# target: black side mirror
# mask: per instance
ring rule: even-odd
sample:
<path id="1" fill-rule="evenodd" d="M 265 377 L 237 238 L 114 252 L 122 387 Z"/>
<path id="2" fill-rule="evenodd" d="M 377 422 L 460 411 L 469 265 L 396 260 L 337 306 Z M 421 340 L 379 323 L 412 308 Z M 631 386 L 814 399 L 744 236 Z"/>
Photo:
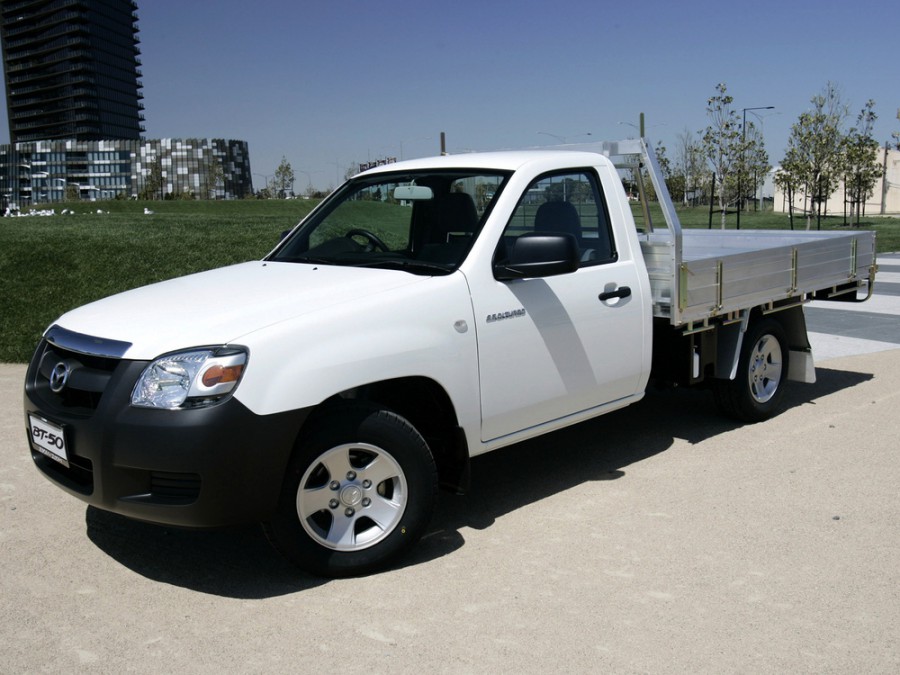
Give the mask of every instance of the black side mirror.
<path id="1" fill-rule="evenodd" d="M 507 260 L 494 264 L 494 277 L 499 280 L 546 277 L 573 272 L 579 268 L 580 256 L 577 242 L 574 236 L 570 234 L 544 233 L 527 233 L 517 237 Z"/>

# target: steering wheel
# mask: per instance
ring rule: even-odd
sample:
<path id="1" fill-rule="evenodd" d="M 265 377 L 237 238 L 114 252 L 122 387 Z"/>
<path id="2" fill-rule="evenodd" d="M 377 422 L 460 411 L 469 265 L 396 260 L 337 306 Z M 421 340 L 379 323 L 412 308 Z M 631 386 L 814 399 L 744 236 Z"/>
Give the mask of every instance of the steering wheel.
<path id="1" fill-rule="evenodd" d="M 365 238 L 368 243 L 364 248 L 367 252 L 379 249 L 384 252 L 388 252 L 389 251 L 388 247 L 378 236 L 367 230 L 355 228 L 348 231 L 345 235 L 348 239 L 353 239 L 353 237 L 358 236 Z"/>

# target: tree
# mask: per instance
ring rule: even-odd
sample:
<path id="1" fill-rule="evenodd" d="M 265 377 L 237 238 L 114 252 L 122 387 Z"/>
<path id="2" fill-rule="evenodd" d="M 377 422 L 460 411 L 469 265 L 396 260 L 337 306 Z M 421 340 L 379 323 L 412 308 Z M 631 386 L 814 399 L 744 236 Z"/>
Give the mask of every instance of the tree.
<path id="1" fill-rule="evenodd" d="M 896 149 L 900 150 L 900 132 L 893 132 L 892 137 L 894 141 Z M 900 120 L 900 108 L 898 108 L 897 115 L 897 119 Z"/>
<path id="2" fill-rule="evenodd" d="M 780 168 L 776 173 L 774 179 L 775 184 L 782 189 L 787 196 L 788 202 L 789 217 L 791 230 L 794 230 L 793 209 L 795 192 L 802 187 L 804 179 L 803 168 L 799 152 L 789 144 L 789 146 Z"/>
<path id="3" fill-rule="evenodd" d="M 711 122 L 703 132 L 702 141 L 703 152 L 718 180 L 718 199 L 721 216 L 721 228 L 725 230 L 726 208 L 730 197 L 733 193 L 740 164 L 743 147 L 740 121 L 737 114 L 732 107 L 733 97 L 727 94 L 726 83 L 721 83 L 716 86 L 717 94 L 707 100 L 707 114 Z"/>
<path id="4" fill-rule="evenodd" d="M 843 137 L 840 129 L 848 111 L 835 84 L 828 82 L 821 93 L 811 98 L 812 109 L 801 114 L 797 122 L 792 126 L 786 158 L 781 167 L 791 166 L 793 173 L 791 180 L 794 185 L 802 186 L 811 203 L 807 213 L 807 229 L 811 229 L 811 220 L 813 209 L 817 215 L 817 227 L 821 228 L 822 206 L 837 188 L 841 173 L 843 157 Z"/>
<path id="5" fill-rule="evenodd" d="M 288 193 L 293 191 L 293 186 L 295 179 L 294 171 L 289 163 L 283 155 L 281 162 L 275 171 L 271 184 L 271 188 L 274 195 L 279 198 L 284 198 L 288 196 Z"/>
<path id="6" fill-rule="evenodd" d="M 220 188 L 223 188 L 225 184 L 225 174 L 221 159 L 213 155 L 210 159 L 209 168 L 207 179 L 208 183 L 208 198 L 213 200 L 217 199 Z"/>
<path id="7" fill-rule="evenodd" d="M 682 204 L 686 206 L 702 190 L 706 181 L 705 176 L 703 154 L 701 145 L 695 140 L 694 135 L 689 129 L 685 129 L 677 136 L 675 163 L 673 173 L 673 181 L 671 193 L 681 195 Z"/>
<path id="8" fill-rule="evenodd" d="M 162 161 L 161 157 L 158 157 L 150 164 L 143 188 L 138 195 L 141 200 L 153 200 L 162 198 L 163 181 L 162 168 Z"/>
<path id="9" fill-rule="evenodd" d="M 671 195 L 673 187 L 671 183 L 673 176 L 671 167 L 671 163 L 668 157 L 666 147 L 659 140 L 654 150 L 655 155 L 662 179 Z M 645 197 L 648 202 L 658 200 L 655 186 L 650 178 L 649 170 L 645 167 L 640 168 L 641 174 L 641 178 Z M 633 169 L 634 172 L 640 169 Z"/>
<path id="10" fill-rule="evenodd" d="M 844 155 L 843 160 L 845 195 L 850 195 L 851 215 L 856 214 L 856 224 L 859 225 L 861 212 L 865 201 L 873 195 L 876 182 L 883 175 L 883 168 L 878 158 L 879 143 L 872 136 L 874 124 L 877 117 L 874 111 L 875 101 L 870 99 L 859 113 L 855 125 L 844 138 Z"/>
<path id="11" fill-rule="evenodd" d="M 756 195 L 771 168 L 767 151 L 765 150 L 764 141 L 762 135 L 753 123 L 749 121 L 742 133 L 742 150 L 740 160 L 738 164 L 740 173 L 738 183 L 741 187 L 741 201 L 746 197 Z"/>

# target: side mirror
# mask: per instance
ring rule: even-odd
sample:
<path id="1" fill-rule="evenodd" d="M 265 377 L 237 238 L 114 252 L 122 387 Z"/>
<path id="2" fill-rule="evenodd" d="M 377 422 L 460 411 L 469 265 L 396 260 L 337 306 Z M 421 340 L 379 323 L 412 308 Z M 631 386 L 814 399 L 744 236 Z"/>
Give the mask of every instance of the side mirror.
<path id="1" fill-rule="evenodd" d="M 538 233 L 527 233 L 517 237 L 507 260 L 494 265 L 494 277 L 499 280 L 506 280 L 545 277 L 574 272 L 579 268 L 580 256 L 576 239 L 570 234 Z"/>

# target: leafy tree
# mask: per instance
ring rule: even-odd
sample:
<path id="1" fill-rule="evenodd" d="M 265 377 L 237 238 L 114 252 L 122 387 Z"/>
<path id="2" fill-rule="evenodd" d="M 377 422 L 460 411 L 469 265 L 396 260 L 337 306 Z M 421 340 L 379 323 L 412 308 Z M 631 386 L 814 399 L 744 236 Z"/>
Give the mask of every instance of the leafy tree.
<path id="1" fill-rule="evenodd" d="M 811 204 L 807 212 L 807 229 L 811 229 L 812 210 L 817 212 L 817 227 L 821 227 L 822 206 L 838 187 L 843 160 L 843 137 L 840 129 L 848 111 L 835 84 L 828 82 L 821 93 L 811 99 L 812 109 L 801 114 L 797 122 L 792 126 L 786 158 L 781 167 L 791 166 L 792 175 L 790 179 L 793 185 L 802 185 L 806 195 L 810 198 Z"/>
<path id="2" fill-rule="evenodd" d="M 80 201 L 80 191 L 78 186 L 71 183 L 67 183 L 65 190 L 65 201 Z"/>
<path id="3" fill-rule="evenodd" d="M 671 183 L 673 176 L 670 159 L 669 161 L 666 148 L 660 140 L 654 149 L 654 153 L 659 167 L 662 178 L 671 196 L 673 188 Z M 645 197 L 649 202 L 658 200 L 654 184 L 650 178 L 649 168 L 641 167 L 641 180 Z M 635 168 L 631 170 L 634 178 L 634 184 L 638 181 L 635 173 L 639 168 Z M 626 184 L 626 191 L 629 189 Z"/>
<path id="4" fill-rule="evenodd" d="M 281 198 L 285 198 L 292 190 L 295 179 L 295 174 L 290 164 L 283 155 L 281 162 L 275 171 L 271 184 L 272 191 L 275 196 Z"/>
<path id="5" fill-rule="evenodd" d="M 789 143 L 788 149 L 779 169 L 776 173 L 774 179 L 775 184 L 782 189 L 787 196 L 790 224 L 791 229 L 794 229 L 793 212 L 794 196 L 797 190 L 802 188 L 804 181 L 803 165 L 798 150 Z"/>
<path id="6" fill-rule="evenodd" d="M 208 198 L 214 200 L 218 197 L 219 191 L 225 184 L 225 174 L 221 159 L 213 155 L 210 159 L 209 169 L 207 177 L 208 184 L 207 189 Z"/>
<path id="7" fill-rule="evenodd" d="M 849 195 L 852 207 L 851 215 L 855 211 L 858 226 L 864 202 L 873 195 L 876 182 L 883 175 L 883 166 L 878 160 L 877 152 L 880 144 L 872 136 L 874 123 L 877 117 L 874 111 L 875 101 L 870 99 L 859 113 L 855 125 L 844 138 L 844 156 L 843 161 L 845 193 Z"/>
<path id="8" fill-rule="evenodd" d="M 728 94 L 726 84 L 722 82 L 716 86 L 716 94 L 707 100 L 707 114 L 711 122 L 702 133 L 702 145 L 703 153 L 718 178 L 718 201 L 721 214 L 721 229 L 725 228 L 727 204 L 736 184 L 737 173 L 741 167 L 741 156 L 743 148 L 740 119 L 732 106 L 733 97 Z"/>

